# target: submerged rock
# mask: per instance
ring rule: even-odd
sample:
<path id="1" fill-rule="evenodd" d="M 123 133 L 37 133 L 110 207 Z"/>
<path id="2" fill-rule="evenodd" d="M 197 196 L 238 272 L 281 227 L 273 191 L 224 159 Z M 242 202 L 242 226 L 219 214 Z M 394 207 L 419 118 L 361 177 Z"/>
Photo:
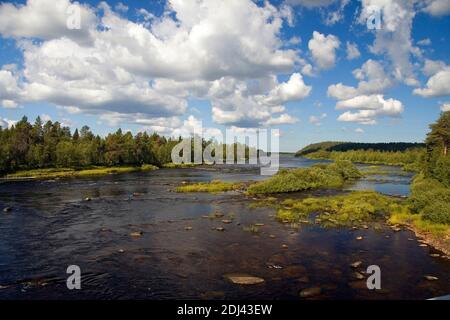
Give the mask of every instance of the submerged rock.
<path id="1" fill-rule="evenodd" d="M 361 266 L 362 265 L 362 261 L 357 261 L 352 263 L 349 265 L 353 268 L 357 268 Z"/>
<path id="2" fill-rule="evenodd" d="M 353 277 L 359 280 L 361 280 L 365 278 L 364 275 L 359 272 L 354 272 L 353 275 Z"/>
<path id="3" fill-rule="evenodd" d="M 300 291 L 299 295 L 301 296 L 299 297 L 306 298 L 313 297 L 321 294 L 322 293 L 322 289 L 319 287 L 313 287 L 305 289 L 304 289 Z"/>
<path id="4" fill-rule="evenodd" d="M 135 232 L 131 232 L 130 235 L 132 237 L 140 237 L 144 234 L 143 233 L 142 231 L 139 231 Z"/>
<path id="5" fill-rule="evenodd" d="M 262 278 L 246 274 L 235 273 L 233 274 L 228 274 L 224 275 L 224 278 L 231 282 L 235 284 L 244 285 L 251 285 L 260 284 L 266 281 Z"/>

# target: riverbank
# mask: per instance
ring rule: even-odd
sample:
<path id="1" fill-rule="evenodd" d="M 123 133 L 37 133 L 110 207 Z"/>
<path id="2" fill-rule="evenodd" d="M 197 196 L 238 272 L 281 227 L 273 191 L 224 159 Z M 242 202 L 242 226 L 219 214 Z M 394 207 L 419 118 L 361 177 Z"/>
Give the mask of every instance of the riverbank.
<path id="1" fill-rule="evenodd" d="M 9 174 L 3 177 L 3 179 L 10 180 L 33 179 L 48 179 L 72 177 L 95 176 L 102 175 L 126 173 L 137 172 L 142 172 L 155 170 L 160 169 L 156 166 L 152 165 L 143 165 L 141 166 L 135 166 L 113 167 L 92 167 L 84 169 L 64 168 L 52 168 L 42 169 L 24 170 Z"/>

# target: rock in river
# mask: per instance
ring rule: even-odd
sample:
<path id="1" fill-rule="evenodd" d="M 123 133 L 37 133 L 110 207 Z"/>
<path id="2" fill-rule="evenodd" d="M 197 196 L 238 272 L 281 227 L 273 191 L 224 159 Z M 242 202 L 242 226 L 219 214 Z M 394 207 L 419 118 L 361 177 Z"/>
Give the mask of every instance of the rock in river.
<path id="1" fill-rule="evenodd" d="M 246 274 L 232 273 L 234 274 L 228 274 L 224 275 L 224 278 L 235 284 L 244 285 L 251 285 L 260 284 L 266 281 L 262 278 Z"/>
<path id="2" fill-rule="evenodd" d="M 349 265 L 353 268 L 357 268 L 362 265 L 362 261 L 357 261 L 352 263 Z"/>
<path id="3" fill-rule="evenodd" d="M 322 290 L 320 287 L 312 287 L 310 288 L 304 289 L 300 291 L 300 297 L 305 298 L 313 297 L 321 294 Z"/>

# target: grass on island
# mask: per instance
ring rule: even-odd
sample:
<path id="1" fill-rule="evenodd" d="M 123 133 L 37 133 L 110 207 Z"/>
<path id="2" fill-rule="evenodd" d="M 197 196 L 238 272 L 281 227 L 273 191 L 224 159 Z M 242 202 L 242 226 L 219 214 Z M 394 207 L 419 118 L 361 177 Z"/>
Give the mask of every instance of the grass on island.
<path id="1" fill-rule="evenodd" d="M 172 163 L 167 163 L 162 165 L 162 168 L 169 168 L 173 169 L 174 168 L 189 168 L 193 167 L 198 166 L 198 164 L 190 163 L 185 163 L 177 164 L 179 163 L 174 163 L 170 162 Z"/>
<path id="2" fill-rule="evenodd" d="M 74 177 L 99 175 L 112 174 L 125 173 L 147 171 L 156 170 L 159 168 L 153 165 L 145 164 L 146 165 L 138 166 L 114 167 L 92 167 L 84 169 L 62 168 L 57 168 L 39 169 L 18 171 L 18 172 L 9 174 L 5 177 L 8 179 L 16 179 L 31 178 L 35 179 L 54 178 Z"/>
<path id="3" fill-rule="evenodd" d="M 307 168 L 303 168 L 284 170 L 280 170 L 280 172 L 274 176 L 266 180 L 250 185 L 247 191 L 251 194 L 263 194 L 280 193 L 301 191 L 320 188 L 336 188 L 340 187 L 348 180 L 360 178 L 362 175 L 354 165 L 349 161 L 335 161 L 337 162 L 326 165 L 317 165 Z"/>
<path id="4" fill-rule="evenodd" d="M 354 226 L 373 221 L 384 219 L 389 212 L 400 210 L 402 205 L 399 200 L 391 197 L 385 196 L 373 191 L 356 191 L 345 195 L 330 196 L 324 197 L 313 197 L 300 200 L 289 199 L 285 200 L 281 203 L 276 216 L 279 221 L 292 223 L 301 221 L 307 219 L 311 213 L 317 213 L 316 221 L 326 226 Z"/>
<path id="5" fill-rule="evenodd" d="M 202 192 L 217 193 L 231 191 L 235 191 L 241 189 L 244 185 L 240 183 L 228 182 L 223 182 L 218 180 L 214 180 L 210 182 L 202 182 L 194 184 L 187 185 L 181 186 L 176 188 L 176 192 Z"/>

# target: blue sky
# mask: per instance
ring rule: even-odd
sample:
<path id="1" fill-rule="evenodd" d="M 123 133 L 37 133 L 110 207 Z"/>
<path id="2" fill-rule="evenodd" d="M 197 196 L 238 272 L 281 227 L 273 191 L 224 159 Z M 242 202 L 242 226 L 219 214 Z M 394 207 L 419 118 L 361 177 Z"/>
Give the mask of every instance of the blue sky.
<path id="1" fill-rule="evenodd" d="M 0 3 L 0 125 L 7 126 L 25 115 L 32 120 L 39 115 L 75 128 L 87 124 L 97 133 L 104 135 L 119 128 L 136 132 L 142 130 L 155 131 L 168 135 L 186 134 L 201 122 L 207 133 L 213 136 L 225 128 L 277 128 L 281 130 L 280 144 L 283 151 L 295 151 L 308 143 L 331 140 L 378 142 L 385 141 L 423 141 L 430 123 L 436 120 L 442 110 L 450 110 L 450 64 L 449 55 L 450 6 L 446 0 L 385 1 L 377 0 L 352 1 L 340 0 L 287 0 L 266 2 L 245 0 L 211 1 L 80 1 L 80 29 L 69 30 L 66 24 L 72 3 L 68 0 L 30 0 Z M 378 14 L 381 19 L 381 30 L 369 30 L 365 22 Z M 358 50 L 349 56 L 347 44 Z"/>

